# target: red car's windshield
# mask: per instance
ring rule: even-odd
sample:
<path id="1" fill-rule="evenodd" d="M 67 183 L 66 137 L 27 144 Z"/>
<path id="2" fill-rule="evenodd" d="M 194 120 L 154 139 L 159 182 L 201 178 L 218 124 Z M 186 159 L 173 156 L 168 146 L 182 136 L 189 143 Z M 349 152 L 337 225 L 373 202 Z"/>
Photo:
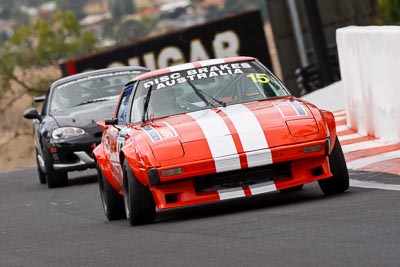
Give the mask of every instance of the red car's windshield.
<path id="1" fill-rule="evenodd" d="M 148 117 L 157 118 L 206 109 L 212 107 L 230 105 L 252 101 L 262 100 L 290 95 L 274 75 L 271 73 L 257 61 L 242 61 L 239 62 L 219 64 L 173 72 L 163 75 L 152 77 L 139 82 L 136 92 L 131 112 L 131 121 L 134 122 L 142 121 L 146 96 L 150 96 L 147 109 Z"/>

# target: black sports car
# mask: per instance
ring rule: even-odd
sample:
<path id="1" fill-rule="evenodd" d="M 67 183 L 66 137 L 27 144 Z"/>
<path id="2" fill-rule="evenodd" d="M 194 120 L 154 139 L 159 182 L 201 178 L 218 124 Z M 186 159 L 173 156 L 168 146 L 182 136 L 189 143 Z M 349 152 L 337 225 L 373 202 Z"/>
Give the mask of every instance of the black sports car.
<path id="1" fill-rule="evenodd" d="M 96 122 L 101 119 L 112 117 L 121 91 L 125 83 L 137 76 L 149 70 L 141 67 L 127 66 L 129 67 L 118 67 L 92 71 L 78 74 L 62 78 L 52 83 L 46 95 L 35 99 L 36 102 L 44 101 L 40 115 L 35 107 L 25 110 L 23 116 L 27 119 L 32 119 L 34 142 L 36 152 L 37 168 L 40 183 L 44 184 L 47 182 L 49 188 L 68 185 L 68 171 L 84 170 L 95 167 L 92 151 L 101 141 L 102 132 L 98 129 Z"/>

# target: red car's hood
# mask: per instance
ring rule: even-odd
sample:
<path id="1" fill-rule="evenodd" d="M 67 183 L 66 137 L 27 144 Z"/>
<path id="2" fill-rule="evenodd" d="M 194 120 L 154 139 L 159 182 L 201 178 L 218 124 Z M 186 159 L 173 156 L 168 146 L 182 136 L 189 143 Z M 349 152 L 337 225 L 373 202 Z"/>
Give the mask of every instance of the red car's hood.
<path id="1" fill-rule="evenodd" d="M 269 148 L 299 142 L 299 138 L 305 138 L 305 141 L 317 138 L 320 130 L 316 121 L 308 105 L 300 100 L 296 99 L 283 98 L 274 100 L 252 102 L 213 109 L 204 110 L 165 118 L 157 120 L 152 124 L 142 129 L 146 134 L 155 156 L 160 160 L 179 157 L 192 152 L 182 148 L 178 149 L 178 146 L 195 148 L 198 150 L 205 146 L 217 148 L 219 156 L 226 156 L 237 153 L 238 149 L 245 152 Z"/>

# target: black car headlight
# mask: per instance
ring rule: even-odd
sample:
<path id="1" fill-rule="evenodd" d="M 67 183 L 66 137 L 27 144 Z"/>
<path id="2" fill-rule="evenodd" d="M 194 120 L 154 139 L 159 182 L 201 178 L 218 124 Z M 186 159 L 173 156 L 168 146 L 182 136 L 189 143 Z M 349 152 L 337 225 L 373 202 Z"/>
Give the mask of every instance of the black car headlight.
<path id="1" fill-rule="evenodd" d="M 53 130 L 52 134 L 52 138 L 57 140 L 60 139 L 64 139 L 68 138 L 75 137 L 85 134 L 85 130 L 80 128 L 74 127 L 61 127 L 54 130 Z"/>

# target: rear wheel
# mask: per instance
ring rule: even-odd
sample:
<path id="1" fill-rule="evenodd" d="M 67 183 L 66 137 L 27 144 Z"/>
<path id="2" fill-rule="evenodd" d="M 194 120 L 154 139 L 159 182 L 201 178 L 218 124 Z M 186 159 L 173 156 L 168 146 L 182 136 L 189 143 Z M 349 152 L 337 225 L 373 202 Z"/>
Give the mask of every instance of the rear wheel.
<path id="1" fill-rule="evenodd" d="M 97 166 L 98 176 L 98 181 L 101 198 L 104 212 L 108 220 L 112 221 L 121 219 L 125 218 L 125 214 L 123 198 L 109 183 L 107 179 L 104 176 L 99 166 Z"/>
<path id="2" fill-rule="evenodd" d="M 53 167 L 53 161 L 49 151 L 45 148 L 43 149 L 46 171 L 46 176 L 47 180 L 48 188 L 53 188 L 65 186 L 68 184 L 68 173 L 66 172 L 56 172 Z"/>
<path id="3" fill-rule="evenodd" d="M 130 225 L 138 225 L 151 223 L 155 221 L 155 203 L 153 197 L 151 193 L 148 189 L 138 182 L 131 169 L 127 161 L 125 159 L 123 166 L 124 200 L 125 212 Z"/>
<path id="4" fill-rule="evenodd" d="M 321 189 L 325 195 L 329 195 L 341 193 L 345 191 L 349 188 L 349 176 L 347 167 L 343 152 L 341 146 L 337 137 L 336 138 L 335 145 L 329 158 L 329 162 L 331 171 L 333 175 L 331 178 L 323 179 L 318 181 Z"/>

